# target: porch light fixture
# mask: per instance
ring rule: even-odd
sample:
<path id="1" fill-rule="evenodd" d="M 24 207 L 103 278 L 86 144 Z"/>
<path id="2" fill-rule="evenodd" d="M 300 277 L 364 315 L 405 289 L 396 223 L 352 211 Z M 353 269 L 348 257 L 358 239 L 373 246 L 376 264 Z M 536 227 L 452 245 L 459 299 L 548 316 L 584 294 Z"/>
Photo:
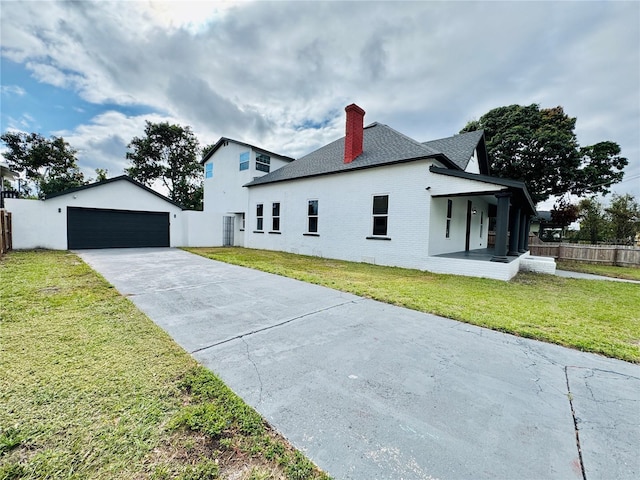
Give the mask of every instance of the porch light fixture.
<path id="1" fill-rule="evenodd" d="M 477 209 L 475 208 L 472 209 L 472 214 L 475 215 L 477 214 Z"/>

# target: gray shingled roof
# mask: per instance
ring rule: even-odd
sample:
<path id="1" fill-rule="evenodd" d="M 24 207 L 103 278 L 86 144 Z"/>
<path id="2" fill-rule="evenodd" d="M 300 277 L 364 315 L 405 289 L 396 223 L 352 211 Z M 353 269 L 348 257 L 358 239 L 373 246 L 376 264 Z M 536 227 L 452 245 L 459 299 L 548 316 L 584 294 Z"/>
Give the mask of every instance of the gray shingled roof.
<path id="1" fill-rule="evenodd" d="M 473 155 L 476 148 L 483 135 L 484 130 L 479 130 L 471 132 L 459 134 L 450 137 L 424 142 L 423 144 L 445 155 L 451 160 L 462 170 L 466 170 L 468 164 L 470 159 Z"/>
<path id="2" fill-rule="evenodd" d="M 313 152 L 245 185 L 252 186 L 301 178 L 337 173 L 410 161 L 425 158 L 437 158 L 444 163 L 456 168 L 458 167 L 439 151 L 429 146 L 412 139 L 383 124 L 374 123 L 364 128 L 363 153 L 350 163 L 344 164 L 344 137 L 337 140 Z"/>

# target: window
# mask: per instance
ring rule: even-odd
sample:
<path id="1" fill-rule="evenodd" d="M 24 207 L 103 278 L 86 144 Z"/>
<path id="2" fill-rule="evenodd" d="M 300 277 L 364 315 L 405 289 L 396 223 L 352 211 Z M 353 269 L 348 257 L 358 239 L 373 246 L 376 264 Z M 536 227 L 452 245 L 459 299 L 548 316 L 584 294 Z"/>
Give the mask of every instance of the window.
<path id="1" fill-rule="evenodd" d="M 308 200 L 308 233 L 318 233 L 318 200 Z"/>
<path id="2" fill-rule="evenodd" d="M 257 154 L 256 157 L 256 170 L 257 170 L 269 173 L 270 169 L 270 157 L 266 155 L 262 154 Z"/>
<path id="3" fill-rule="evenodd" d="M 275 231 L 279 231 L 280 229 L 280 202 L 276 202 L 272 204 L 272 230 Z"/>
<path id="4" fill-rule="evenodd" d="M 245 213 L 241 213 L 241 229 L 239 230 L 244 231 L 245 229 Z"/>
<path id="5" fill-rule="evenodd" d="M 480 224 L 480 238 L 484 237 L 483 236 L 484 218 L 484 213 L 485 212 L 481 211 Z"/>
<path id="6" fill-rule="evenodd" d="M 373 236 L 387 236 L 388 214 L 388 195 L 373 196 Z"/>
<path id="7" fill-rule="evenodd" d="M 452 213 L 452 200 L 448 199 L 450 200 L 447 200 L 447 208 L 446 229 L 446 238 L 450 238 L 450 232 Z"/>
<path id="8" fill-rule="evenodd" d="M 256 211 L 256 230 L 261 231 L 263 230 L 263 204 L 257 204 Z"/>
<path id="9" fill-rule="evenodd" d="M 205 164 L 205 178 L 212 178 L 213 176 L 213 163 L 209 163 Z"/>
<path id="10" fill-rule="evenodd" d="M 246 170 L 249 168 L 250 154 L 249 152 L 243 152 L 242 154 L 241 152 L 239 159 L 240 159 L 240 163 L 239 170 L 241 171 Z"/>

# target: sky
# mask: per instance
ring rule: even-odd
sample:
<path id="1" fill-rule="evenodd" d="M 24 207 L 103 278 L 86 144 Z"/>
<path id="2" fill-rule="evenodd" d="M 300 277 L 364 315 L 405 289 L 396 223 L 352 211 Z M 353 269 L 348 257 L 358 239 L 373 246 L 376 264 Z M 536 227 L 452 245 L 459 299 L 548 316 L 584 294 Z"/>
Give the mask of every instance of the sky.
<path id="1" fill-rule="evenodd" d="M 618 143 L 629 162 L 623 182 L 612 187 L 612 192 L 640 197 L 640 1 L 521 1 L 307 2 L 227 1 L 0 1 L 1 131 L 23 131 L 64 137 L 78 152 L 79 167 L 90 178 L 96 168 L 108 169 L 108 177 L 124 174 L 128 142 L 144 134 L 145 121 L 174 123 L 190 127 L 204 147 L 224 136 L 297 158 L 344 135 L 345 106 L 354 102 L 366 111 L 365 124 L 379 121 L 421 142 L 456 134 L 469 122 L 494 108 L 514 104 L 539 104 L 542 109 L 561 105 L 569 116 L 578 118 L 575 131 L 582 147 L 606 140 Z M 538 206 L 548 209 L 553 202 Z"/>

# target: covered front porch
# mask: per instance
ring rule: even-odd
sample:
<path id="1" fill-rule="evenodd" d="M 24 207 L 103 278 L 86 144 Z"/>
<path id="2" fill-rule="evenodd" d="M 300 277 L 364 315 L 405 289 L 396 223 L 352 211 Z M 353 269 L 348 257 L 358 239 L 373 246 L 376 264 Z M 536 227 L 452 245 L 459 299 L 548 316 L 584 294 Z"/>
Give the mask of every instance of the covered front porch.
<path id="1" fill-rule="evenodd" d="M 469 206 L 466 213 L 466 235 L 467 239 L 464 251 L 458 252 L 459 247 L 452 252 L 433 252 L 433 255 L 448 255 L 452 258 L 461 258 L 481 260 L 488 260 L 499 263 L 509 263 L 529 251 L 529 238 L 531 218 L 536 214 L 535 207 L 524 183 L 506 179 L 435 167 L 431 167 L 429 171 L 443 176 L 473 180 L 476 184 L 461 184 L 451 183 L 449 191 L 435 194 L 432 198 L 467 198 Z M 488 205 L 488 211 L 487 215 L 495 224 L 494 230 L 495 234 L 493 248 L 486 242 L 486 248 L 474 249 L 468 240 L 470 233 L 471 217 L 476 214 L 473 199 L 477 199 L 478 203 Z"/>

